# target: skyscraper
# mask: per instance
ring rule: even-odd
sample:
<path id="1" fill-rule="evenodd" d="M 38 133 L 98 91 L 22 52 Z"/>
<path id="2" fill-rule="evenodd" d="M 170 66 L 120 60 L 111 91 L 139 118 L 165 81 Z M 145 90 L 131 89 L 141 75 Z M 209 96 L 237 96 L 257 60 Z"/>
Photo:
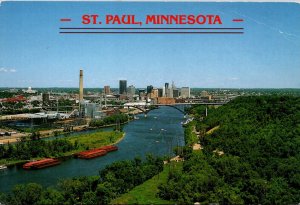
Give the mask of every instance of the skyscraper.
<path id="1" fill-rule="evenodd" d="M 127 80 L 120 80 L 119 83 L 119 93 L 120 95 L 128 93 L 127 92 Z"/>
<path id="2" fill-rule="evenodd" d="M 106 85 L 108 86 L 104 86 L 104 94 L 107 94 L 105 95 L 110 94 L 111 90 L 110 92 L 110 86 Z"/>
<path id="3" fill-rule="evenodd" d="M 152 91 L 153 87 L 154 86 L 150 85 L 148 86 L 147 87 L 147 94 L 150 94 Z"/>
<path id="4" fill-rule="evenodd" d="M 128 95 L 132 97 L 133 96 L 135 95 L 135 90 L 136 90 L 134 86 L 132 85 L 128 87 L 127 91 Z"/>
<path id="5" fill-rule="evenodd" d="M 190 88 L 188 87 L 182 87 L 180 91 L 181 91 L 180 97 L 181 96 L 183 98 L 189 98 L 190 96 Z"/>
<path id="6" fill-rule="evenodd" d="M 158 97 L 164 97 L 164 88 L 158 88 Z"/>
<path id="7" fill-rule="evenodd" d="M 179 89 L 175 89 L 177 88 L 173 89 L 172 90 L 174 99 L 175 98 L 179 97 Z"/>
<path id="8" fill-rule="evenodd" d="M 169 97 L 169 83 L 165 83 L 164 90 L 164 97 Z"/>
<path id="9" fill-rule="evenodd" d="M 169 83 L 165 83 L 165 89 L 166 91 L 169 87 Z"/>

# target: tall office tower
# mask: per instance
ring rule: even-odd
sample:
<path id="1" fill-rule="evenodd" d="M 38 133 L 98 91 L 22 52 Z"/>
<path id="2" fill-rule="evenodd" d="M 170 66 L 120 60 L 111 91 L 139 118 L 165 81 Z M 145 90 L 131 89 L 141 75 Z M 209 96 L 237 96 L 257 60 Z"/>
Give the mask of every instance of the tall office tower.
<path id="1" fill-rule="evenodd" d="M 164 86 L 163 85 L 162 92 L 162 96 L 160 97 L 165 97 L 166 95 L 166 90 Z"/>
<path id="2" fill-rule="evenodd" d="M 169 87 L 169 83 L 165 83 L 165 89 L 167 90 Z"/>
<path id="3" fill-rule="evenodd" d="M 157 88 L 153 88 L 150 94 L 150 97 L 151 99 L 154 98 L 160 97 L 158 95 L 159 90 Z"/>
<path id="4" fill-rule="evenodd" d="M 158 88 L 158 97 L 164 97 L 164 88 Z"/>
<path id="5" fill-rule="evenodd" d="M 152 92 L 153 88 L 153 87 L 154 86 L 151 85 L 147 86 L 147 94 L 150 94 Z"/>
<path id="6" fill-rule="evenodd" d="M 176 90 L 176 86 L 175 85 L 173 80 L 172 83 L 172 84 L 170 88 L 169 87 L 170 91 L 170 96 L 169 97 L 173 98 L 174 97 L 179 97 L 179 91 L 178 90 L 176 91 L 175 92 L 174 94 L 174 90 Z M 173 95 L 175 94 L 175 96 Z"/>
<path id="7" fill-rule="evenodd" d="M 135 95 L 135 91 L 136 91 L 135 87 L 132 85 L 128 87 L 127 90 L 127 94 L 132 97 L 133 96 Z"/>
<path id="8" fill-rule="evenodd" d="M 175 89 L 177 88 L 173 89 L 172 88 L 173 93 L 173 97 L 176 98 L 180 97 L 179 96 L 179 89 Z"/>
<path id="9" fill-rule="evenodd" d="M 128 93 L 127 92 L 127 80 L 120 80 L 119 83 L 119 93 L 120 95 Z"/>
<path id="10" fill-rule="evenodd" d="M 165 87 L 164 88 L 165 92 L 164 97 L 169 97 L 169 83 L 165 83 Z"/>
<path id="11" fill-rule="evenodd" d="M 190 96 L 190 88 L 188 87 L 182 87 L 180 91 L 181 91 L 180 97 L 181 96 L 183 98 L 189 98 Z"/>
<path id="12" fill-rule="evenodd" d="M 83 100 L 83 70 L 80 70 L 80 74 L 79 85 L 79 102 L 82 102 Z"/>
<path id="13" fill-rule="evenodd" d="M 107 95 L 111 93 L 110 88 L 110 86 L 106 85 L 108 86 L 104 86 L 104 94 Z"/>
<path id="14" fill-rule="evenodd" d="M 171 86 L 168 90 L 167 95 L 167 97 L 173 98 L 173 88 Z"/>

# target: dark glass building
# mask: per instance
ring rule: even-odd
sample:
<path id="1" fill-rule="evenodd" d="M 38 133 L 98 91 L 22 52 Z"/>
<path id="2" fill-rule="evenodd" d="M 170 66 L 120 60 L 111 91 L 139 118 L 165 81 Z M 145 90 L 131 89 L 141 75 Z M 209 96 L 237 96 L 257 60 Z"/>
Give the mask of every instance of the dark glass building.
<path id="1" fill-rule="evenodd" d="M 154 86 L 151 85 L 147 86 L 147 94 L 150 94 L 152 92 L 153 88 L 153 87 Z"/>
<path id="2" fill-rule="evenodd" d="M 120 95 L 125 94 L 127 93 L 127 80 L 120 80 L 119 83 L 119 94 L 122 94 Z"/>

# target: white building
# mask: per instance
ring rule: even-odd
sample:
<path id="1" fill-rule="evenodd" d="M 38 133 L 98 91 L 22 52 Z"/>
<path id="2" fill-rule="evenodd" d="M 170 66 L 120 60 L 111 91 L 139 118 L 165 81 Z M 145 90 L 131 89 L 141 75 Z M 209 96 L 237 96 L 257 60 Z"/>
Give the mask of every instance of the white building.
<path id="1" fill-rule="evenodd" d="M 31 86 L 30 88 L 29 86 L 27 90 L 23 89 L 22 91 L 25 93 L 34 94 L 38 92 L 36 90 L 32 90 Z"/>
<path id="2" fill-rule="evenodd" d="M 190 88 L 188 87 L 182 87 L 180 91 L 181 91 L 180 97 L 181 96 L 183 98 L 190 98 Z"/>

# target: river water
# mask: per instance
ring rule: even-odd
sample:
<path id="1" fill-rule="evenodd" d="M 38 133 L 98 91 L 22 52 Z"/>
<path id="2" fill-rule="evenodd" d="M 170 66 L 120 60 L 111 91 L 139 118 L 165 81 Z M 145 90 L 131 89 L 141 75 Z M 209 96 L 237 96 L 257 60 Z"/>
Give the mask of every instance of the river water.
<path id="1" fill-rule="evenodd" d="M 169 151 L 175 146 L 184 144 L 183 128 L 182 128 L 181 123 L 184 119 L 182 113 L 175 109 L 170 107 L 161 107 L 148 113 L 147 118 L 143 115 L 139 115 L 139 119 L 124 125 L 123 130 L 126 134 L 123 140 L 118 143 L 119 150 L 115 152 L 111 152 L 104 156 L 88 160 L 72 158 L 62 162 L 60 165 L 38 170 L 23 170 L 21 166 L 14 166 L 0 172 L 0 192 L 9 192 L 15 184 L 35 182 L 45 186 L 52 186 L 57 184 L 58 180 L 78 176 L 98 175 L 99 171 L 112 162 L 120 160 L 132 159 L 137 156 L 144 157 L 149 153 L 160 156 L 173 154 Z"/>

